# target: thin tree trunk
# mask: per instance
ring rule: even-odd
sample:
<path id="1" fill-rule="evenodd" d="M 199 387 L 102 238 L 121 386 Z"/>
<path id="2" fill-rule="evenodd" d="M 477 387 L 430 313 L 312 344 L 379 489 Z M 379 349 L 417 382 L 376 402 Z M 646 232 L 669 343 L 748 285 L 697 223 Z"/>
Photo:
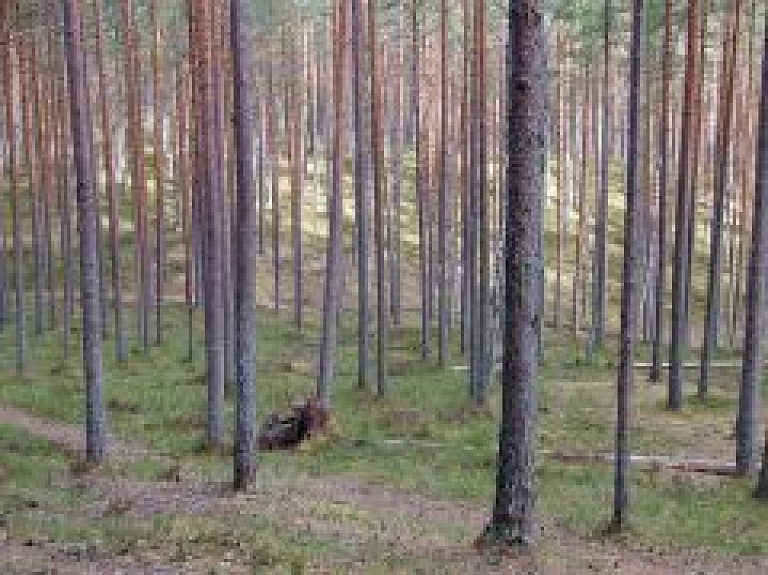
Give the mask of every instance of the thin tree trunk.
<path id="1" fill-rule="evenodd" d="M 329 227 L 326 274 L 325 273 L 322 327 L 322 335 L 317 384 L 317 396 L 322 409 L 329 409 L 331 402 L 331 388 L 333 383 L 337 342 L 338 315 L 340 300 L 340 285 L 342 233 L 343 138 L 344 126 L 344 65 L 346 38 L 346 13 L 344 0 L 335 0 L 332 19 L 333 63 L 333 127 L 331 188 L 328 211 L 329 217 Z"/>
<path id="2" fill-rule="evenodd" d="M 421 102 L 421 46 L 422 34 L 419 24 L 419 5 L 418 0 L 412 0 L 411 9 L 411 36 L 412 46 L 411 65 L 412 69 L 411 104 L 411 120 L 413 131 L 414 156 L 416 165 L 415 170 L 414 183 L 417 206 L 419 259 L 421 298 L 421 337 L 420 346 L 422 359 L 426 360 L 430 353 L 429 314 L 429 289 L 427 263 L 427 238 L 426 207 L 422 167 L 422 156 L 421 127 L 422 123 Z"/>
<path id="3" fill-rule="evenodd" d="M 485 0 L 474 0 L 474 31 L 473 68 L 472 115 L 473 123 L 472 136 L 475 140 L 471 150 L 475 156 L 473 179 L 474 195 L 476 199 L 477 252 L 477 287 L 476 300 L 472 303 L 475 338 L 476 377 L 474 398 L 477 405 L 485 405 L 487 400 L 487 388 L 490 377 L 491 365 L 488 342 L 489 270 L 489 223 L 487 201 L 487 157 L 486 100 L 485 27 Z"/>
<path id="4" fill-rule="evenodd" d="M 374 241 L 376 249 L 376 275 L 377 325 L 377 392 L 378 396 L 384 396 L 388 390 L 387 373 L 387 351 L 389 327 L 386 292 L 386 255 L 385 226 L 386 200 L 381 128 L 381 87 L 379 75 L 379 47 L 377 37 L 377 6 L 375 0 L 368 0 L 368 36 L 371 73 L 371 147 L 373 163 L 374 221 Z"/>
<path id="5" fill-rule="evenodd" d="M 629 121 L 626 207 L 624 221 L 624 253 L 621 316 L 620 359 L 617 382 L 617 412 L 616 429 L 614 501 L 612 527 L 620 531 L 627 527 L 629 513 L 629 439 L 630 399 L 633 383 L 638 290 L 637 277 L 640 243 L 638 243 L 641 194 L 638 156 L 640 152 L 641 109 L 640 105 L 641 91 L 641 53 L 644 34 L 644 0 L 632 0 L 632 26 L 630 60 L 629 97 Z"/>
<path id="6" fill-rule="evenodd" d="M 659 176 L 657 269 L 655 287 L 655 327 L 652 345 L 652 365 L 649 378 L 653 382 L 659 382 L 661 378 L 662 347 L 664 338 L 664 302 L 666 278 L 667 248 L 667 199 L 669 168 L 668 163 L 669 129 L 669 108 L 672 55 L 672 0 L 665 0 L 664 36 L 662 76 L 661 114 L 659 132 Z"/>
<path id="7" fill-rule="evenodd" d="M 611 62 L 612 58 L 611 43 L 611 34 L 613 30 L 613 6 L 611 0 L 605 0 L 604 7 L 603 50 L 603 60 L 604 70 L 602 96 L 601 141 L 600 168 L 600 189 L 597 205 L 596 227 L 595 231 L 596 255 L 594 265 L 594 274 L 592 320 L 592 333 L 589 347 L 590 351 L 603 346 L 605 329 L 606 273 L 607 210 L 608 198 L 608 182 L 610 162 L 612 154 L 612 143 L 611 116 L 612 112 L 611 83 Z"/>
<path id="8" fill-rule="evenodd" d="M 27 343 L 25 308 L 25 295 L 23 238 L 21 206 L 19 183 L 19 171 L 17 152 L 17 138 L 14 108 L 13 88 L 14 82 L 12 57 L 11 52 L 13 47 L 18 51 L 18 42 L 6 31 L 3 54 L 3 93 L 5 103 L 8 159 L 7 163 L 9 175 L 13 240 L 15 311 L 15 327 L 16 371 L 17 375 L 21 375 L 25 372 Z"/>
<path id="9" fill-rule="evenodd" d="M 149 346 L 149 301 L 148 256 L 146 232 L 146 209 L 147 197 L 144 150 L 144 136 L 138 80 L 141 76 L 136 35 L 133 0 L 121 0 L 122 31 L 124 35 L 125 55 L 125 85 L 127 116 L 131 157 L 131 184 L 133 191 L 135 231 L 136 236 L 135 245 L 136 286 L 135 291 L 138 331 L 141 344 L 146 352 Z"/>
<path id="10" fill-rule="evenodd" d="M 354 137 L 355 147 L 354 166 L 356 246 L 358 270 L 358 388 L 366 388 L 370 369 L 370 306 L 368 301 L 369 271 L 368 206 L 365 191 L 368 180 L 366 153 L 364 142 L 363 101 L 365 90 L 363 80 L 364 59 L 362 37 L 363 19 L 362 0 L 351 0 L 351 26 L 352 42 Z"/>
<path id="11" fill-rule="evenodd" d="M 691 223 L 691 190 L 690 168 L 692 160 L 692 146 L 697 144 L 690 141 L 694 134 L 695 108 L 695 87 L 698 63 L 699 0 L 689 0 L 686 64 L 684 84 L 684 97 L 680 138 L 679 168 L 675 232 L 675 247 L 672 288 L 672 313 L 670 355 L 670 369 L 668 387 L 667 407 L 672 410 L 681 410 L 683 402 L 682 357 L 687 338 L 686 303 L 687 267 L 689 234 L 688 228 Z"/>
<path id="12" fill-rule="evenodd" d="M 36 58 L 34 41 L 29 39 L 19 42 L 18 48 L 19 84 L 24 151 L 24 160 L 27 170 L 32 226 L 34 286 L 34 335 L 40 337 L 43 332 L 43 306 L 44 270 L 43 249 L 40 210 L 40 171 L 36 161 L 42 142 L 40 137 L 33 137 L 33 118 L 36 114 L 37 95 L 36 65 Z"/>
<path id="13" fill-rule="evenodd" d="M 101 125 L 106 192 L 108 202 L 110 239 L 110 265 L 113 297 L 112 301 L 115 327 L 115 346 L 117 361 L 122 362 L 127 359 L 127 351 L 123 318 L 122 274 L 120 256 L 120 222 L 119 209 L 115 177 L 115 170 L 112 139 L 112 133 L 110 123 L 104 55 L 104 41 L 103 37 L 104 21 L 101 2 L 94 2 L 94 15 L 96 30 L 96 62 L 99 79 L 99 95 L 101 111 Z"/>
<path id="14" fill-rule="evenodd" d="M 233 104 L 237 189 L 236 253 L 235 312 L 234 316 L 236 324 L 235 355 L 237 399 L 235 440 L 234 485 L 236 489 L 246 489 L 254 474 L 254 415 L 255 399 L 254 386 L 255 370 L 256 254 L 255 231 L 257 222 L 253 189 L 253 133 L 250 89 L 247 75 L 252 68 L 249 55 L 246 19 L 247 3 L 243 0 L 230 0 L 230 45 L 233 69 L 234 100 Z"/>
<path id="15" fill-rule="evenodd" d="M 736 430 L 736 465 L 739 473 L 745 474 L 756 470 L 759 462 L 757 439 L 759 419 L 760 387 L 762 380 L 763 351 L 761 343 L 764 330 L 766 295 L 765 275 L 768 268 L 768 31 L 764 41 L 760 106 L 758 112 L 757 157 L 755 167 L 755 189 L 752 228 L 752 241 L 747 280 L 743 359 Z M 768 481 L 764 462 L 757 494 L 768 498 Z"/>
<path id="16" fill-rule="evenodd" d="M 83 330 L 83 360 L 86 388 L 86 457 L 89 462 L 101 464 L 106 454 L 106 431 L 103 392 L 103 374 L 100 317 L 99 274 L 100 252 L 98 242 L 98 199 L 93 184 L 90 133 L 83 110 L 86 85 L 83 61 L 84 56 L 81 41 L 81 13 L 79 0 L 67 0 L 65 6 L 65 26 L 67 42 L 66 54 L 69 83 L 71 123 L 75 167 L 80 236 L 81 278 L 81 298 Z"/>
<path id="17" fill-rule="evenodd" d="M 447 199 L 448 135 L 447 67 L 448 63 L 447 44 L 448 13 L 446 0 L 441 0 L 440 9 L 440 95 L 440 116 L 441 120 L 440 135 L 440 158 L 438 200 L 438 332 L 438 361 L 441 368 L 446 365 L 448 353 L 448 344 L 450 309 L 448 298 L 447 261 Z"/>
<path id="18" fill-rule="evenodd" d="M 290 102 L 293 109 L 292 132 L 291 140 L 292 144 L 292 169 L 291 188 L 292 210 L 292 231 L 294 276 L 294 320 L 298 329 L 303 329 L 303 290 L 302 215 L 304 156 L 302 152 L 303 135 L 302 128 L 303 124 L 302 111 L 303 106 L 299 95 L 302 91 L 297 89 L 296 85 L 299 81 L 300 74 L 296 74 L 292 84 Z M 296 61 L 295 46 L 292 51 L 294 66 Z"/>
<path id="19" fill-rule="evenodd" d="M 152 47 L 151 51 L 153 82 L 153 140 L 155 196 L 156 203 L 155 212 L 155 328 L 156 345 L 163 344 L 163 334 L 162 315 L 164 299 L 165 255 L 165 158 L 163 126 L 163 108 L 165 96 L 163 82 L 160 52 L 160 32 L 158 22 L 158 13 L 159 4 L 158 0 L 151 0 L 149 10 L 152 32 Z"/>
<path id="20" fill-rule="evenodd" d="M 741 6 L 740 0 L 729 0 L 722 52 L 722 60 L 717 124 L 716 163 L 714 170 L 714 203 L 710 234 L 710 253 L 707 288 L 707 304 L 704 337 L 702 348 L 700 375 L 698 385 L 698 396 L 703 397 L 708 393 L 709 374 L 712 354 L 718 343 L 719 322 L 721 303 L 721 283 L 723 247 L 723 224 L 728 174 L 734 81 L 734 72 Z"/>

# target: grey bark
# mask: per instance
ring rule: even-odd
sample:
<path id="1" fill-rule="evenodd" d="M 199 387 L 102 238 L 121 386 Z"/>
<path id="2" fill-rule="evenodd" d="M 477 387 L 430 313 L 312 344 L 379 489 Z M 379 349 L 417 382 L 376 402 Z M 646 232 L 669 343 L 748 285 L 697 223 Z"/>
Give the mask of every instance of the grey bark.
<path id="1" fill-rule="evenodd" d="M 669 168 L 668 163 L 669 137 L 669 94 L 672 52 L 672 0 L 665 0 L 665 23 L 662 71 L 662 89 L 661 114 L 658 139 L 659 157 L 659 176 L 657 269 L 656 274 L 654 303 L 655 325 L 652 347 L 652 365 L 648 380 L 658 383 L 661 379 L 662 345 L 664 334 L 664 301 L 666 278 L 667 248 L 667 199 Z"/>
<path id="2" fill-rule="evenodd" d="M 541 218 L 540 190 L 541 151 L 545 143 L 540 106 L 542 91 L 543 48 L 542 13 L 537 0 L 509 0 L 509 42 L 507 48 L 507 149 L 508 157 L 506 187 L 505 301 L 506 305 L 502 373 L 502 415 L 499 440 L 499 453 L 495 500 L 492 517 L 484 535 L 492 544 L 513 545 L 528 545 L 533 537 L 535 416 L 536 412 L 536 385 L 538 374 L 538 325 L 541 320 L 539 273 L 541 255 L 539 241 Z"/>
<path id="3" fill-rule="evenodd" d="M 234 484 L 236 489 L 244 489 L 251 480 L 254 470 L 254 397 L 255 361 L 256 264 L 257 248 L 255 234 L 257 221 L 256 206 L 253 190 L 253 132 L 251 91 L 247 74 L 251 70 L 245 13 L 247 4 L 244 0 L 230 0 L 230 43 L 234 92 L 233 113 L 237 195 L 236 245 L 235 313 L 236 332 L 235 345 L 236 414 Z"/>
<path id="4" fill-rule="evenodd" d="M 768 32 L 765 32 L 762 71 L 762 82 L 758 124 L 757 158 L 755 168 L 755 190 L 752 227 L 752 242 L 748 268 L 743 358 L 736 430 L 736 464 L 738 473 L 754 472 L 758 465 L 757 435 L 759 422 L 760 387 L 762 380 L 763 349 L 761 343 L 765 327 L 766 289 L 766 273 L 768 269 Z M 766 457 L 760 476 L 759 493 L 768 496 L 768 480 L 766 468 Z"/>
<path id="5" fill-rule="evenodd" d="M 343 90 L 345 44 L 344 40 L 346 24 L 345 10 L 340 0 L 336 0 L 333 39 L 334 44 L 333 57 L 333 120 L 331 190 L 329 200 L 329 229 L 322 318 L 322 334 L 317 385 L 317 397 L 322 408 L 329 409 L 331 402 L 331 391 L 334 375 L 338 328 L 338 315 L 341 291 L 342 203 L 343 157 L 342 159 L 343 115 L 344 111 Z"/>
<path id="6" fill-rule="evenodd" d="M 86 118 L 82 109 L 85 102 L 85 83 L 81 37 L 81 14 L 79 0 L 67 0 L 65 4 L 64 19 L 66 35 L 66 55 L 69 84 L 71 125 L 75 168 L 80 237 L 81 277 L 81 297 L 83 332 L 83 361 L 86 389 L 86 456 L 89 462 L 100 463 L 106 456 L 106 442 L 100 314 L 99 276 L 98 213 L 98 202 L 94 187 L 91 161 L 92 145 Z"/>
<path id="7" fill-rule="evenodd" d="M 621 322 L 620 353 L 617 383 L 617 414 L 616 427 L 614 499 L 612 525 L 617 531 L 627 527 L 629 508 L 629 437 L 630 402 L 634 376 L 634 367 L 638 305 L 638 290 L 637 279 L 641 258 L 639 236 L 642 198 L 640 167 L 641 124 L 642 70 L 641 54 L 644 35 L 644 0 L 632 0 L 632 31 L 631 35 L 627 156 L 627 187 L 624 223 L 624 249 L 623 280 L 621 302 Z"/>

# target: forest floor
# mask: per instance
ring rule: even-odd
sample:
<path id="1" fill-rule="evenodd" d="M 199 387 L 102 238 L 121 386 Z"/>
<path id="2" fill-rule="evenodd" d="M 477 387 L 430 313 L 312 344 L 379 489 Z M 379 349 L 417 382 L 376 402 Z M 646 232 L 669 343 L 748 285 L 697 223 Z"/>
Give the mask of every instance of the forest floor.
<path id="1" fill-rule="evenodd" d="M 111 436 L 109 462 L 98 469 L 86 469 L 81 462 L 84 396 L 78 351 L 63 352 L 60 333 L 48 332 L 32 340 L 28 371 L 22 379 L 13 375 L 12 335 L 0 333 L 0 572 L 115 573 L 556 573 L 768 573 L 768 508 L 750 499 L 750 480 L 640 466 L 632 474 L 632 530 L 621 538 L 598 535 L 610 513 L 612 474 L 610 465 L 593 462 L 563 462 L 555 455 L 611 453 L 616 355 L 609 349 L 586 363 L 577 337 L 547 334 L 541 372 L 537 474 L 539 537 L 532 555 L 502 558 L 477 554 L 472 545 L 487 519 L 492 495 L 499 396 L 494 384 L 487 411 L 470 408 L 458 353 L 445 369 L 418 359 L 418 332 L 410 327 L 395 328 L 392 339 L 390 396 L 380 399 L 356 386 L 355 323 L 343 318 L 332 436 L 293 453 L 262 453 L 255 485 L 244 495 L 229 491 L 231 458 L 207 455 L 203 448 L 205 392 L 202 352 L 186 362 L 185 312 L 176 306 L 165 315 L 165 344 L 146 353 L 134 347 L 126 364 L 114 364 L 110 338 L 106 348 L 106 394 Z M 665 385 L 650 385 L 638 370 L 631 441 L 634 453 L 730 462 L 734 447 L 732 435 L 738 369 L 719 368 L 708 400 L 697 400 L 691 387 L 681 414 L 664 410 Z M 303 330 L 296 329 L 283 313 L 259 309 L 258 390 L 259 418 L 313 392 L 318 320 L 311 313 Z M 227 420 L 231 433 L 233 398 L 227 391 Z M 200 325 L 195 323 L 194 349 L 202 350 Z"/>
<path id="2" fill-rule="evenodd" d="M 113 440 L 110 466 L 96 470 L 81 469 L 73 459 L 65 469 L 48 469 L 49 491 L 57 491 L 65 503 L 44 495 L 41 502 L 31 491 L 15 503 L 28 511 L 18 535 L 8 536 L 0 545 L 0 566 L 18 573 L 54 571 L 58 573 L 146 572 L 175 573 L 207 572 L 242 573 L 265 571 L 312 572 L 559 573 L 598 572 L 642 573 L 765 573 L 768 560 L 729 561 L 692 552 L 671 554 L 663 549 L 641 548 L 624 541 L 581 538 L 548 519 L 541 524 L 540 543 L 535 553 L 501 558 L 480 555 L 472 550 L 471 537 L 482 529 L 487 513 L 479 506 L 453 501 L 444 501 L 348 479 L 277 475 L 276 470 L 262 467 L 256 484 L 245 494 L 233 494 L 222 485 L 182 476 L 179 469 L 162 481 L 144 481 L 114 467 L 134 463 L 153 454 Z M 15 409 L 0 409 L 2 448 L 19 456 L 43 457 L 47 449 L 61 449 L 54 461 L 68 454 L 75 457 L 82 449 L 81 428 L 52 422 Z M 83 540 L 60 541 L 50 534 L 74 536 L 85 529 Z M 87 533 L 102 533 L 101 541 L 89 540 Z M 40 529 L 46 522 L 62 531 Z"/>

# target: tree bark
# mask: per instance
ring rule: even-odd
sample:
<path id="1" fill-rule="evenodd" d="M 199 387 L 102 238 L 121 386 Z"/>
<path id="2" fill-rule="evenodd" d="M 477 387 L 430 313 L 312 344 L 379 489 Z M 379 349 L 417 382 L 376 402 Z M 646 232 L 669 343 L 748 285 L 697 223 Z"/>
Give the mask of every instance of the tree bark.
<path id="1" fill-rule="evenodd" d="M 539 272 L 541 254 L 539 241 L 541 180 L 539 173 L 543 168 L 540 151 L 545 141 L 540 113 L 540 98 L 543 93 L 543 52 L 542 13 L 537 0 L 509 0 L 507 62 L 507 148 L 508 158 L 506 184 L 507 205 L 506 212 L 505 321 L 502 376 L 502 416 L 500 430 L 496 494 L 492 517 L 483 537 L 493 545 L 528 545 L 533 539 L 534 475 L 534 446 L 538 352 L 538 324 L 541 320 Z"/>
<path id="2" fill-rule="evenodd" d="M 333 383 L 337 342 L 338 318 L 340 299 L 342 231 L 343 138 L 344 128 L 344 76 L 346 33 L 346 13 L 344 0 L 335 0 L 332 17 L 333 59 L 333 125 L 331 187 L 328 212 L 329 216 L 329 227 L 326 272 L 324 283 L 324 291 L 322 325 L 322 335 L 317 384 L 317 395 L 321 408 L 329 410 L 331 402 L 331 388 Z"/>
<path id="3" fill-rule="evenodd" d="M 614 529 L 620 531 L 626 528 L 628 522 L 629 502 L 629 439 L 630 399 L 634 377 L 634 363 L 638 304 L 637 273 L 640 259 L 639 224 L 641 204 L 641 179 L 639 170 L 641 106 L 641 54 L 644 32 L 644 0 L 632 0 L 632 29 L 630 59 L 627 167 L 627 187 L 624 223 L 624 253 L 621 315 L 620 359 L 617 382 L 617 405 L 614 498 L 612 525 Z"/>
<path id="4" fill-rule="evenodd" d="M 257 249 L 255 234 L 257 220 L 253 184 L 253 141 L 252 102 L 248 74 L 251 69 L 247 33 L 246 12 L 248 4 L 243 0 L 230 0 L 230 43 L 233 77 L 233 117 L 235 145 L 237 197 L 235 307 L 236 336 L 235 341 L 235 373 L 237 393 L 234 474 L 234 485 L 236 489 L 245 489 L 252 478 L 254 470 L 254 395 L 255 361 L 256 263 Z"/>
<path id="5" fill-rule="evenodd" d="M 687 339 L 686 304 L 686 294 L 687 276 L 690 271 L 687 264 L 690 238 L 688 229 L 691 224 L 691 176 L 692 146 L 698 145 L 690 141 L 694 134 L 695 108 L 695 87 L 698 63 L 699 0 L 689 0 L 688 13 L 687 47 L 684 86 L 684 96 L 680 137 L 679 169 L 675 231 L 675 246 L 672 289 L 672 314 L 670 352 L 670 369 L 668 385 L 667 408 L 673 410 L 681 410 L 683 405 L 682 357 Z"/>
<path id="6" fill-rule="evenodd" d="M 17 135 L 15 127 L 14 100 L 13 93 L 14 79 L 12 57 L 12 50 L 14 46 L 18 51 L 18 45 L 10 33 L 6 31 L 3 53 L 3 94 L 5 103 L 8 159 L 7 163 L 9 175 L 13 242 L 15 311 L 16 374 L 23 375 L 26 365 L 27 337 L 26 330 L 24 264 L 22 219 L 19 183 L 19 172 L 17 152 Z"/>
<path id="7" fill-rule="evenodd" d="M 103 380 L 99 276 L 100 252 L 98 242 L 98 200 L 93 183 L 90 132 L 83 110 L 86 86 L 83 62 L 84 56 L 81 41 L 81 10 L 79 0 L 67 0 L 65 4 L 66 55 L 69 83 L 71 126 L 75 168 L 80 237 L 81 279 L 81 298 L 83 330 L 83 361 L 86 389 L 86 457 L 90 463 L 101 463 L 106 456 L 106 431 L 103 392 Z"/>
<path id="8" fill-rule="evenodd" d="M 763 352 L 761 344 L 765 324 L 766 292 L 766 273 L 768 269 L 768 33 L 766 31 L 763 52 L 761 97 L 759 106 L 757 156 L 755 168 L 755 190 L 752 227 L 752 243 L 748 269 L 744 335 L 744 347 L 736 431 L 736 459 L 737 471 L 742 475 L 756 470 L 759 462 L 757 439 L 759 419 L 760 385 L 762 381 L 762 370 Z M 757 493 L 768 498 L 768 472 L 764 462 Z"/>
<path id="9" fill-rule="evenodd" d="M 662 70 L 661 116 L 659 127 L 659 175 L 657 267 L 655 287 L 655 327 L 652 345 L 652 365 L 649 376 L 650 381 L 658 383 L 661 379 L 662 348 L 664 337 L 664 302 L 666 278 L 667 242 L 667 199 L 669 168 L 668 163 L 669 129 L 669 108 L 672 55 L 672 0 L 665 0 L 664 35 Z"/>

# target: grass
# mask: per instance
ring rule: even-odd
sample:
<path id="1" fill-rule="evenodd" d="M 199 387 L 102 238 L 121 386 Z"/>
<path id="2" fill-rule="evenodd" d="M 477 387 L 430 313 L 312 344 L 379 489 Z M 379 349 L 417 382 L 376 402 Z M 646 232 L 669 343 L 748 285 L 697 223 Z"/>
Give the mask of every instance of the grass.
<path id="1" fill-rule="evenodd" d="M 465 500 L 484 506 L 491 500 L 495 461 L 494 449 L 499 399 L 497 384 L 493 386 L 489 412 L 478 412 L 469 406 L 464 372 L 421 363 L 411 341 L 416 333 L 403 329 L 400 344 L 393 344 L 399 363 L 398 375 L 392 377 L 391 395 L 381 400 L 357 388 L 355 373 L 356 351 L 353 326 L 344 320 L 333 409 L 339 433 L 346 439 L 325 444 L 296 455 L 263 454 L 259 465 L 279 475 L 345 476 L 441 498 Z M 225 480 L 229 475 L 229 461 L 201 454 L 204 432 L 205 391 L 201 353 L 190 363 L 185 361 L 186 343 L 182 309 L 167 313 L 168 344 L 145 355 L 136 351 L 125 365 L 115 365 L 107 351 L 107 397 L 110 427 L 118 436 L 139 441 L 162 453 L 176 457 L 185 471 L 208 479 Z M 724 480 L 713 483 L 657 472 L 633 472 L 633 542 L 668 548 L 709 548 L 728 554 L 768 554 L 763 525 L 768 517 L 768 509 L 753 504 L 747 482 Z M 539 396 L 539 448 L 543 451 L 588 452 L 612 450 L 613 393 L 614 369 L 601 363 L 572 365 L 579 352 L 563 337 L 547 336 Z M 675 415 L 664 410 L 664 386 L 651 386 L 638 376 L 634 400 L 633 451 L 649 454 L 730 457 L 735 395 L 727 372 L 718 372 L 711 397 L 698 401 L 692 388 L 684 412 Z M 49 334 L 33 348 L 29 371 L 22 380 L 13 376 L 13 357 L 8 340 L 0 356 L 0 404 L 17 406 L 45 417 L 68 422 L 82 422 L 83 394 L 77 360 L 63 357 L 56 334 Z M 296 398 L 312 394 L 318 321 L 312 316 L 305 332 L 298 332 L 285 318 L 271 310 L 259 309 L 258 391 L 259 415 L 288 406 Z M 565 466 L 542 456 L 538 462 L 538 501 L 541 514 L 586 537 L 595 532 L 609 513 L 613 477 L 609 466 Z M 3 449 L 2 469 L 12 468 L 12 477 L 41 476 L 66 470 L 66 459 L 48 444 L 27 438 L 14 449 Z M 145 461 L 109 470 L 113 474 L 154 481 L 166 471 L 165 466 Z M 104 535 L 109 539 L 140 539 L 147 529 L 164 530 L 168 527 L 161 520 L 157 526 L 127 525 L 127 534 Z M 76 535 L 86 540 L 114 527 L 97 522 Z M 5 478 L 0 488 L 6 498 L 19 493 Z M 59 530 L 56 521 L 45 527 L 26 517 L 28 528 Z M 232 433 L 232 393 L 227 394 L 227 422 Z M 413 443 L 400 445 L 381 443 L 384 438 L 412 439 Z M 1 446 L 16 440 L 4 428 Z M 197 349 L 201 349 L 200 333 L 194 333 Z"/>
<path id="2" fill-rule="evenodd" d="M 279 476 L 343 477 L 487 507 L 492 497 L 500 387 L 493 385 L 487 412 L 470 408 L 465 372 L 420 361 L 417 322 L 407 312 L 404 325 L 393 329 L 391 340 L 391 390 L 385 399 L 357 387 L 355 311 L 342 312 L 336 379 L 333 395 L 335 424 L 341 438 L 293 455 L 269 453 L 259 456 L 260 470 Z M 419 563 L 412 557 L 407 565 L 383 545 L 364 557 L 365 567 L 358 565 L 361 557 L 327 533 L 311 533 L 262 517 L 158 515 L 150 519 L 131 517 L 83 517 L 79 510 L 92 496 L 57 480 L 71 476 L 72 459 L 54 446 L 0 424 L 0 502 L 6 528 L 16 538 L 44 537 L 67 545 L 77 543 L 112 554 L 128 553 L 147 557 L 160 553 L 167 562 L 216 564 L 231 552 L 257 570 L 293 573 L 318 564 L 382 574 Z M 166 344 L 145 354 L 133 340 L 128 362 L 115 364 L 111 338 L 105 342 L 106 399 L 109 429 L 118 437 L 137 441 L 170 458 L 188 475 L 223 482 L 230 477 L 230 460 L 203 454 L 206 397 L 201 312 L 195 317 L 194 358 L 187 360 L 186 310 L 169 304 L 164 317 Z M 632 545 L 674 552 L 681 549 L 710 550 L 726 555 L 768 555 L 765 531 L 768 509 L 750 499 L 751 482 L 740 480 L 715 480 L 666 472 L 632 472 Z M 616 350 L 612 343 L 586 361 L 582 336 L 546 332 L 540 369 L 538 446 L 541 453 L 611 451 L 613 443 Z M 650 385 L 638 371 L 633 400 L 632 450 L 637 453 L 731 458 L 738 369 L 714 369 L 710 395 L 701 401 L 690 384 L 683 413 L 665 411 L 665 385 Z M 0 334 L 0 405 L 14 406 L 59 422 L 83 422 L 84 391 L 78 349 L 65 356 L 58 331 L 30 337 L 28 370 L 22 378 L 15 376 L 12 329 Z M 319 335 L 319 315 L 309 312 L 303 332 L 291 325 L 288 312 L 258 309 L 258 419 L 313 393 Z M 543 455 L 537 461 L 538 510 L 543 518 L 585 538 L 593 538 L 609 516 L 612 494 L 612 470 L 604 465 L 563 465 Z M 609 328 L 616 329 L 621 247 L 620 194 L 611 197 L 609 220 Z M 112 477 L 154 482 L 166 476 L 170 463 L 150 460 L 108 465 L 103 471 Z M 359 510 L 317 505 L 311 516 L 348 523 L 363 531 L 376 528 Z M 260 260 L 259 292 L 271 298 L 271 257 Z M 546 211 L 545 251 L 554 250 L 553 210 Z M 306 257 L 313 262 L 322 256 L 321 236 L 306 242 Z M 126 277 L 131 277 L 131 229 L 125 232 Z M 226 408 L 228 436 L 232 435 L 233 392 L 229 387 Z M 703 299 L 704 275 L 695 274 L 694 303 Z M 414 252 L 415 235 L 403 233 L 405 255 Z M 461 531 L 441 535 L 467 543 L 474 534 Z M 705 246 L 698 245 L 695 269 L 705 269 Z M 404 210 L 404 227 L 415 230 L 413 210 Z M 450 367 L 464 363 L 453 340 Z M 307 232 L 323 228 L 307 213 L 304 219 Z M 717 352 L 717 359 L 739 358 L 731 349 Z M 129 333 L 134 337 L 133 310 L 126 311 Z M 702 306 L 693 305 L 693 320 L 701 324 Z M 651 351 L 642 344 L 637 358 L 647 361 Z M 564 270 L 571 270 L 574 253 L 566 252 Z M 567 301 L 571 292 L 566 272 L 563 293 Z M 385 443 L 386 439 L 412 440 L 401 444 Z M 79 326 L 75 320 L 73 342 L 77 343 Z"/>

